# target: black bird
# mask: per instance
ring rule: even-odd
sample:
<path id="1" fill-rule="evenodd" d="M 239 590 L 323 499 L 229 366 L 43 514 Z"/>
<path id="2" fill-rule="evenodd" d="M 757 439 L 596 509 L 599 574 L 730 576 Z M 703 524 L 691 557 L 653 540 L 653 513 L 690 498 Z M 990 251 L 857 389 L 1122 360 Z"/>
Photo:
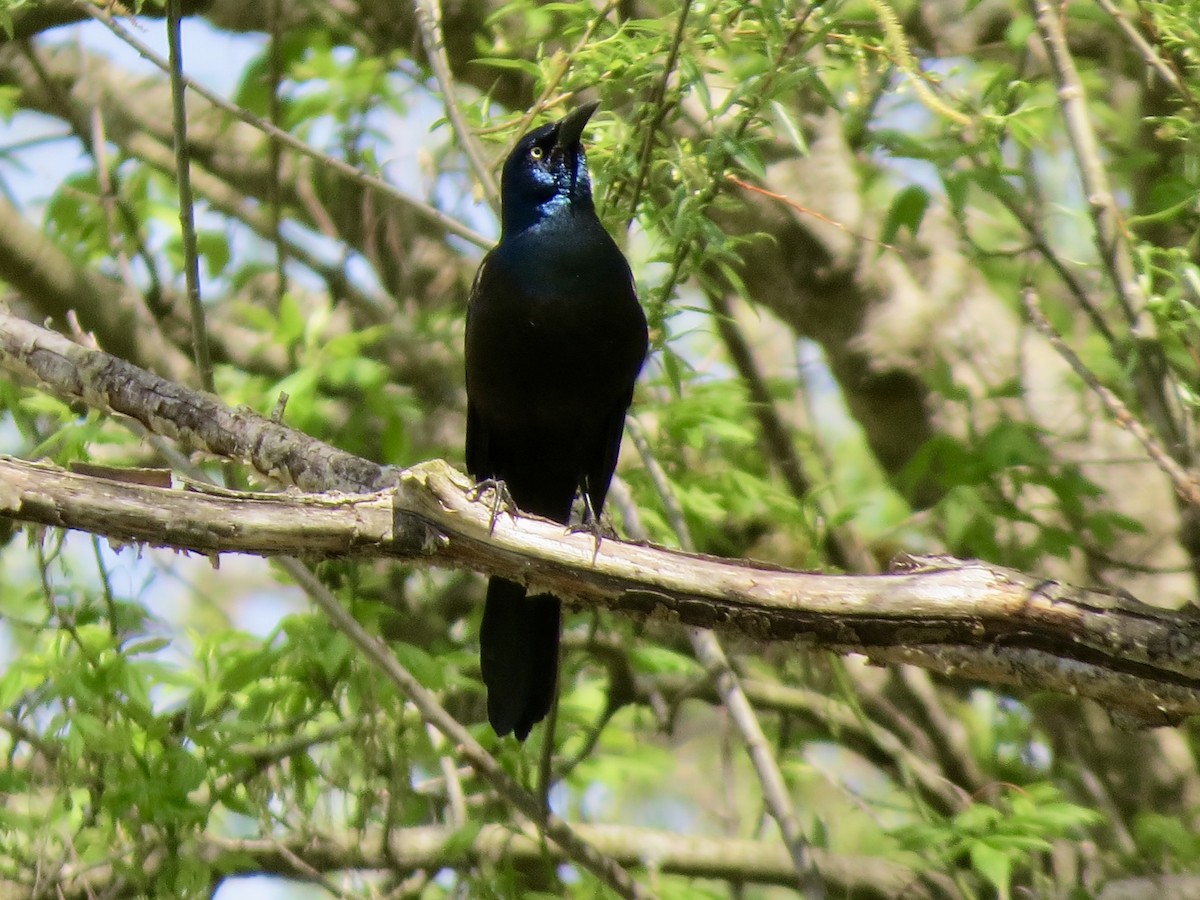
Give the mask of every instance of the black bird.
<path id="1" fill-rule="evenodd" d="M 625 415 L 648 348 L 647 325 L 627 261 L 596 215 L 581 134 L 598 103 L 590 103 L 522 137 L 504 164 L 501 182 L 502 231 L 499 243 L 482 261 L 472 289 L 467 313 L 465 355 L 467 396 L 466 463 L 475 479 L 503 481 L 519 509 L 567 524 L 576 493 L 581 489 L 594 522 L 598 521 L 618 458 Z M 555 697 L 561 624 L 561 601 L 549 594 L 527 596 L 524 586 L 495 576 L 489 582 L 480 640 L 489 719 L 498 736 L 513 732 L 520 741 L 548 714 Z"/>

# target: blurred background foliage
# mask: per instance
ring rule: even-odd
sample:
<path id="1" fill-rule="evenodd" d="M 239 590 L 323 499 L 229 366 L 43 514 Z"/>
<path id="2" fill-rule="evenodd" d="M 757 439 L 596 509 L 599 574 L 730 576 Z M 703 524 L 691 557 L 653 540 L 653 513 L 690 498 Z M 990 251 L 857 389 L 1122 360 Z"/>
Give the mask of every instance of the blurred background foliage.
<path id="1" fill-rule="evenodd" d="M 449 0 L 440 7 L 449 80 L 435 77 L 418 24 L 431 2 L 183 1 L 184 71 L 311 148 L 306 156 L 192 93 L 186 105 L 202 291 L 219 397 L 270 414 L 286 392 L 286 423 L 356 454 L 401 467 L 439 456 L 462 465 L 461 321 L 472 276 L 498 222 L 465 146 L 493 165 L 527 127 L 599 98 L 587 145 L 602 218 L 629 254 L 652 328 L 653 352 L 633 402 L 639 446 L 627 440 L 612 503 L 617 531 L 714 553 L 829 571 L 878 572 L 896 552 L 951 552 L 1178 607 L 1197 602 L 1200 511 L 1179 499 L 1161 459 L 1195 471 L 1200 461 L 1200 2 L 1113 0 L 1059 4 L 1010 0 L 544 3 Z M 7 896 L 604 896 L 582 868 L 482 838 L 519 818 L 268 562 L 116 548 L 90 536 L 6 527 L 0 534 L 0 894 Z M 1125 731 L 1097 707 L 1057 696 L 1019 695 L 726 635 L 726 647 L 759 715 L 831 897 L 1200 896 L 1200 787 L 1195 726 Z M 538 729 L 524 751 L 486 728 L 476 648 L 482 580 L 467 574 L 361 562 L 321 564 L 321 578 L 518 778 L 533 786 L 548 741 L 555 809 L 574 821 L 612 825 L 610 854 L 642 862 L 637 879 L 663 897 L 789 897 L 795 882 L 741 740 L 680 628 L 579 611 L 568 618 L 557 730 Z M 131 20 L 119 6 L 0 1 L 0 274 L 17 315 L 92 334 L 100 347 L 194 387 L 168 77 L 130 49 L 128 38 L 165 47 L 162 10 L 146 0 Z M 115 420 L 0 380 L 0 451 L 26 458 L 177 467 L 182 463 Z M 720 875 L 687 862 L 691 838 L 728 840 Z M 197 458 L 190 463 L 234 487 L 275 488 L 255 473 Z M 1049 328 L 1080 358 L 1085 378 L 1048 341 Z M 392 186 L 347 179 L 337 160 Z M 1118 422 L 1097 391 L 1108 389 L 1124 411 Z"/>

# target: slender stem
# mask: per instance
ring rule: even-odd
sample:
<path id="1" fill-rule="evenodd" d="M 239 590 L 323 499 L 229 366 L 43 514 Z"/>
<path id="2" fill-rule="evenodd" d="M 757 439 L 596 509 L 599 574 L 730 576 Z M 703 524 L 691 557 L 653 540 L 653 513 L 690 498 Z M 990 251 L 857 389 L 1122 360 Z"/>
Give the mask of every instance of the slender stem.
<path id="1" fill-rule="evenodd" d="M 761 439 L 768 457 L 780 474 L 795 498 L 802 501 L 809 496 L 811 485 L 786 424 L 780 414 L 743 333 L 733 318 L 727 298 L 715 290 L 706 291 L 713 318 L 729 357 L 736 367 L 748 394 L 752 411 L 759 424 Z M 846 528 L 825 528 L 823 547 L 829 561 L 843 570 L 864 573 L 877 572 L 879 567 L 862 541 Z"/>
<path id="2" fill-rule="evenodd" d="M 340 159 L 321 152 L 267 121 L 187 78 L 181 78 L 182 85 L 215 106 L 301 154 L 315 160 L 355 184 L 375 190 L 406 206 L 418 215 L 448 232 L 482 248 L 490 248 L 495 241 L 464 225 L 445 213 L 397 188 L 383 179 L 362 172 Z M 90 4 L 80 6 L 90 16 L 104 25 L 115 35 L 134 49 L 144 58 L 166 73 L 171 71 L 170 64 L 122 26 L 105 10 Z"/>
<path id="3" fill-rule="evenodd" d="M 276 302 L 282 302 L 287 287 L 286 270 L 288 247 L 282 233 L 282 147 L 278 139 L 268 135 L 269 163 L 268 203 L 270 208 L 271 234 L 276 256 Z M 282 104 L 280 94 L 283 75 L 282 40 L 282 0 L 269 0 L 268 16 L 269 22 L 268 50 L 269 114 L 271 124 L 278 128 L 282 120 Z"/>
<path id="4" fill-rule="evenodd" d="M 173 106 L 173 122 L 176 171 L 180 207 L 179 212 L 184 258 L 184 270 L 189 309 L 191 317 L 193 353 L 201 385 L 208 392 L 215 393 L 212 366 L 200 288 L 198 251 L 194 217 L 194 201 L 190 178 L 190 157 L 187 142 L 187 117 L 182 69 L 181 22 L 181 0 L 169 0 L 167 11 L 170 80 Z"/>
<path id="5" fill-rule="evenodd" d="M 668 82 L 676 65 L 692 3 L 687 0 L 681 6 L 675 31 L 661 78 L 657 83 L 651 102 L 653 109 L 653 115 L 649 124 L 644 130 L 643 140 L 639 155 L 638 169 L 632 192 L 626 228 L 631 225 L 636 215 L 641 193 L 649 170 L 651 154 L 654 146 L 654 137 L 661 125 L 666 114 L 665 100 Z"/>
<path id="6" fill-rule="evenodd" d="M 499 203 L 499 189 L 492 173 L 491 165 L 484 156 L 481 146 L 470 128 L 456 99 L 455 84 L 445 49 L 442 22 L 442 12 L 439 0 L 414 0 L 414 9 L 425 52 L 443 96 L 443 104 L 460 145 L 491 206 L 495 209 Z"/>
<path id="7" fill-rule="evenodd" d="M 1153 321 L 1146 311 L 1146 298 L 1139 282 L 1126 226 L 1109 180 L 1087 106 L 1087 96 L 1069 48 L 1060 10 L 1049 0 L 1029 0 L 1029 7 L 1034 16 L 1058 89 L 1059 105 L 1092 220 L 1099 257 L 1108 275 L 1133 337 L 1146 358 L 1138 360 L 1134 380 L 1142 404 L 1158 432 L 1165 438 L 1177 460 L 1185 458 L 1186 449 L 1182 444 L 1179 424 L 1171 410 L 1164 383 L 1165 363 L 1155 338 Z"/>
<path id="8" fill-rule="evenodd" d="M 756 83 L 755 95 L 763 101 L 770 96 L 776 79 L 785 68 L 780 64 L 792 55 L 796 43 L 804 32 L 808 20 L 818 3 L 810 3 L 798 18 L 772 61 L 772 66 Z M 729 150 L 722 150 L 709 165 L 709 182 L 697 191 L 696 209 L 705 209 L 716 197 L 726 178 L 726 170 L 730 164 L 731 156 Z M 683 268 L 692 249 L 691 241 L 683 240 L 678 243 L 667 278 L 659 285 L 657 309 L 665 308 L 683 272 Z M 761 107 L 756 103 L 745 103 L 729 131 L 730 137 L 726 143 L 727 147 L 735 146 L 741 141 Z M 731 92 L 728 102 L 732 104 L 737 92 Z"/>
<path id="9" fill-rule="evenodd" d="M 1100 257 L 1108 271 L 1123 309 L 1131 325 L 1136 326 L 1145 303 L 1124 238 L 1122 220 L 1103 163 L 1098 141 L 1091 125 L 1086 94 L 1069 50 L 1059 11 L 1047 0 L 1031 0 L 1030 6 L 1042 35 L 1042 40 L 1058 84 L 1059 103 L 1095 227 Z"/>
<path id="10" fill-rule="evenodd" d="M 779 766 L 756 713 L 749 701 L 718 637 L 708 629 L 690 628 L 689 637 L 696 657 L 713 681 L 749 755 L 759 780 L 766 806 L 777 825 L 798 873 L 800 890 L 808 900 L 822 900 L 826 895 L 824 884 L 812 857 Z M 664 505 L 666 515 L 684 550 L 695 553 L 695 546 L 682 509 L 665 473 L 651 449 L 645 434 L 635 419 L 627 419 L 628 432 Z"/>
<path id="11" fill-rule="evenodd" d="M 505 800 L 533 822 L 572 859 L 595 875 L 621 897 L 644 898 L 652 896 L 633 880 L 624 868 L 579 836 L 565 820 L 545 810 L 539 798 L 516 782 L 482 746 L 393 655 L 381 640 L 367 631 L 347 610 L 304 563 L 294 558 L 281 558 L 280 564 L 330 620 L 366 657 L 387 678 L 408 697 L 425 721 L 442 733 L 479 775 L 487 780 Z"/>
<path id="12" fill-rule="evenodd" d="M 1101 383 L 1099 379 L 1074 352 L 1046 317 L 1033 290 L 1027 288 L 1023 295 L 1025 307 L 1034 326 L 1085 383 L 1097 396 L 1113 420 L 1137 439 L 1157 466 L 1167 475 L 1179 497 L 1187 503 L 1200 509 L 1200 475 L 1183 467 L 1156 439 L 1142 422 L 1138 420 L 1116 394 Z"/>
<path id="13" fill-rule="evenodd" d="M 519 119 L 511 141 L 501 158 L 507 158 L 521 137 L 525 134 L 535 117 L 549 102 L 568 71 L 574 58 L 591 40 L 596 30 L 618 4 L 618 0 L 607 0 L 604 6 L 599 9 L 573 48 L 560 58 L 556 58 L 556 66 L 538 98 L 526 113 Z"/>
<path id="14" fill-rule="evenodd" d="M 1176 70 L 1158 54 L 1154 48 L 1121 11 L 1113 0 L 1097 0 L 1097 4 L 1111 18 L 1144 60 L 1174 92 L 1177 98 L 1195 110 L 1199 107 L 1196 100 Z"/>

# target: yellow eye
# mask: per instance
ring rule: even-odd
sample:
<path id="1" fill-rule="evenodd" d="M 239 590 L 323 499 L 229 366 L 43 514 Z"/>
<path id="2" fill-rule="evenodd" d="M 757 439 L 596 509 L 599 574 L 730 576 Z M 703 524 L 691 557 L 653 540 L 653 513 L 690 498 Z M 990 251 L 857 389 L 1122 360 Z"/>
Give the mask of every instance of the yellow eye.
<path id="1" fill-rule="evenodd" d="M 534 145 L 529 152 L 530 157 L 534 160 L 541 160 L 545 154 L 543 148 Z"/>

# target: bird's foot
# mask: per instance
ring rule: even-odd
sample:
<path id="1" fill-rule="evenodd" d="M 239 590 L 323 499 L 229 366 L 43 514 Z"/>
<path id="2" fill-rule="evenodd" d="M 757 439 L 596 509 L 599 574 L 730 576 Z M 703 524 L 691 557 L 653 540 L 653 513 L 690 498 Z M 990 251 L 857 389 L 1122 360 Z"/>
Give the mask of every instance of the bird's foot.
<path id="1" fill-rule="evenodd" d="M 472 502 L 479 502 L 485 495 L 490 493 L 490 507 L 489 536 L 493 533 L 497 522 L 502 512 L 514 516 L 519 511 L 515 501 L 505 482 L 500 479 L 486 478 L 477 482 L 467 493 L 468 499 Z"/>
<path id="2" fill-rule="evenodd" d="M 584 494 L 584 508 L 582 518 L 568 524 L 567 529 L 569 533 L 588 533 L 594 538 L 593 565 L 596 560 L 603 537 L 616 538 L 616 533 L 610 523 L 606 526 L 594 511 L 586 494 Z"/>

